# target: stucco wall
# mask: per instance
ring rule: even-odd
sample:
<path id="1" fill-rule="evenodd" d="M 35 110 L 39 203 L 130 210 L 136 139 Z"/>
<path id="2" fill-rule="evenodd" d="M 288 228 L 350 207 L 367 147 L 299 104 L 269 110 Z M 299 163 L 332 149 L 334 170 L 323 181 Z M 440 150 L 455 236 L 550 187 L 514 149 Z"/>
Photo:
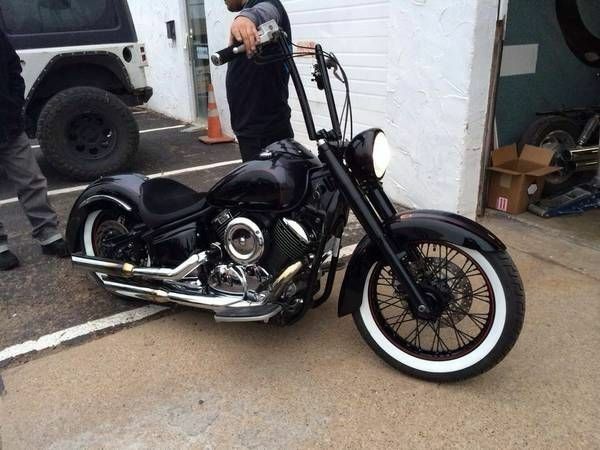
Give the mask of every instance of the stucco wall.
<path id="1" fill-rule="evenodd" d="M 235 15 L 229 12 L 222 1 L 210 0 L 205 1 L 205 10 L 207 21 L 207 27 L 209 51 L 211 54 L 229 45 L 229 30 L 233 19 Z M 225 80 L 227 68 L 226 66 L 217 67 L 211 64 L 211 78 L 214 90 L 218 110 L 223 130 L 228 134 L 232 134 L 229 115 L 229 109 L 227 104 Z"/>
<path id="2" fill-rule="evenodd" d="M 469 216 L 475 215 L 483 130 L 489 81 L 497 1 L 491 0 L 445 2 L 420 0 L 408 2 L 392 1 L 390 13 L 392 42 L 390 40 L 389 61 L 387 128 L 395 153 L 388 179 L 387 187 L 395 198 L 412 206 L 456 211 Z"/>
<path id="3" fill-rule="evenodd" d="M 190 66 L 186 40 L 187 26 L 184 0 L 129 0 L 129 4 L 137 32 L 139 41 L 145 43 L 150 64 L 146 71 L 148 83 L 154 90 L 154 95 L 147 105 L 152 109 L 175 118 L 190 122 L 195 119 L 195 111 L 192 82 L 192 74 Z M 168 40 L 165 22 L 175 19 L 177 37 L 176 41 Z"/>

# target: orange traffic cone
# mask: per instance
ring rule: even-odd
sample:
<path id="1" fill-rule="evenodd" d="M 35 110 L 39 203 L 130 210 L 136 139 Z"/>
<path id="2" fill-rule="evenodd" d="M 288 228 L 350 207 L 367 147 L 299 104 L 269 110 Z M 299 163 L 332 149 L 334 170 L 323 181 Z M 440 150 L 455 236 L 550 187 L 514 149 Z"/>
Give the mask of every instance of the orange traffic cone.
<path id="1" fill-rule="evenodd" d="M 221 126 L 212 84 L 208 84 L 208 136 L 203 136 L 198 139 L 206 144 L 213 144 L 234 142 L 233 138 L 223 134 Z"/>

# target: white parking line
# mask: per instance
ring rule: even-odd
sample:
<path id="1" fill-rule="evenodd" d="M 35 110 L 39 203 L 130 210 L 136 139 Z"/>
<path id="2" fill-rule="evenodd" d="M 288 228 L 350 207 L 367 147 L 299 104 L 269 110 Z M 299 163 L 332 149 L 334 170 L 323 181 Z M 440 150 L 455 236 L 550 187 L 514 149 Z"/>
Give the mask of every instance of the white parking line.
<path id="1" fill-rule="evenodd" d="M 39 351 L 55 347 L 62 343 L 70 341 L 79 337 L 89 335 L 95 332 L 138 321 L 157 314 L 170 308 L 154 305 L 149 305 L 143 307 L 128 311 L 104 318 L 92 321 L 47 335 L 41 337 L 34 341 L 30 341 L 12 346 L 0 351 L 0 363 L 32 352 Z"/>
<path id="2" fill-rule="evenodd" d="M 180 125 L 173 126 L 158 128 L 145 130 L 141 130 L 140 133 L 140 134 L 144 134 L 153 132 L 162 131 L 168 130 L 177 129 L 183 128 L 188 126 L 189 125 L 182 124 Z"/>
<path id="3" fill-rule="evenodd" d="M 165 177 L 188 173 L 197 172 L 230 165 L 238 164 L 242 162 L 242 160 L 233 160 L 199 166 L 152 174 L 147 176 L 150 178 Z M 48 192 L 48 196 L 55 196 L 63 194 L 77 192 L 85 190 L 89 185 L 80 185 L 72 187 L 54 190 Z M 0 206 L 18 202 L 18 197 L 0 200 Z"/>
<path id="4" fill-rule="evenodd" d="M 183 125 L 179 125 L 166 127 L 151 129 L 145 130 L 141 130 L 138 134 L 145 134 L 154 132 L 161 131 L 176 129 L 180 129 L 189 126 L 184 124 Z M 34 149 L 38 149 L 41 146 L 37 144 L 30 146 Z"/>
<path id="5" fill-rule="evenodd" d="M 168 307 L 153 305 L 149 305 L 128 311 L 92 321 L 47 335 L 43 336 L 36 340 L 14 345 L 6 348 L 0 352 L 0 363 L 34 352 L 40 351 L 56 347 L 61 344 L 83 336 L 87 336 L 96 332 L 112 328 L 139 321 L 157 314 L 169 309 Z M 357 245 L 352 245 L 344 247 L 340 251 L 340 257 L 344 258 L 353 254 Z"/>

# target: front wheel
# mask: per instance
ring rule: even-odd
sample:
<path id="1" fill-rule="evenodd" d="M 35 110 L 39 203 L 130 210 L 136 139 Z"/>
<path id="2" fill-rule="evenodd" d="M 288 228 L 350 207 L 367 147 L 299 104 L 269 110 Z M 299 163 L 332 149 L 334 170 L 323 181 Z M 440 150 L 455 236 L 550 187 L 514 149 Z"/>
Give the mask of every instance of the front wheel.
<path id="1" fill-rule="evenodd" d="M 489 370 L 501 361 L 515 344 L 523 324 L 525 307 L 525 297 L 520 277 L 514 264 L 506 252 L 483 253 L 444 242 L 420 242 L 406 244 L 403 261 L 432 306 L 432 314 L 428 321 L 416 317 L 411 310 L 405 288 L 392 274 L 390 268 L 380 261 L 374 261 L 365 277 L 361 307 L 352 315 L 362 336 L 375 352 L 392 366 L 412 376 L 431 381 L 455 381 L 475 376 Z"/>

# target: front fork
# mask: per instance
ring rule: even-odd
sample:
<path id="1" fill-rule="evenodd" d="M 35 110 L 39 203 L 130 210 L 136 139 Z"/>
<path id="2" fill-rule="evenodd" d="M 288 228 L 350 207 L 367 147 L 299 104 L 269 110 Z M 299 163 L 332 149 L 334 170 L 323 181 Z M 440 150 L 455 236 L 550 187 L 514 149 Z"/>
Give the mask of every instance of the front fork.
<path id="1" fill-rule="evenodd" d="M 408 301 L 415 316 L 419 318 L 426 319 L 432 315 L 432 309 L 426 297 L 425 297 L 409 271 L 401 261 L 401 252 L 389 233 L 382 224 L 394 217 L 396 211 L 383 189 L 379 188 L 369 191 L 369 199 L 370 203 L 365 200 L 364 196 L 350 176 L 346 169 L 340 162 L 328 143 L 319 146 L 319 155 L 327 164 L 341 191 L 349 205 L 366 232 L 379 249 L 384 259 L 390 266 L 395 277 L 405 285 L 408 295 Z"/>

